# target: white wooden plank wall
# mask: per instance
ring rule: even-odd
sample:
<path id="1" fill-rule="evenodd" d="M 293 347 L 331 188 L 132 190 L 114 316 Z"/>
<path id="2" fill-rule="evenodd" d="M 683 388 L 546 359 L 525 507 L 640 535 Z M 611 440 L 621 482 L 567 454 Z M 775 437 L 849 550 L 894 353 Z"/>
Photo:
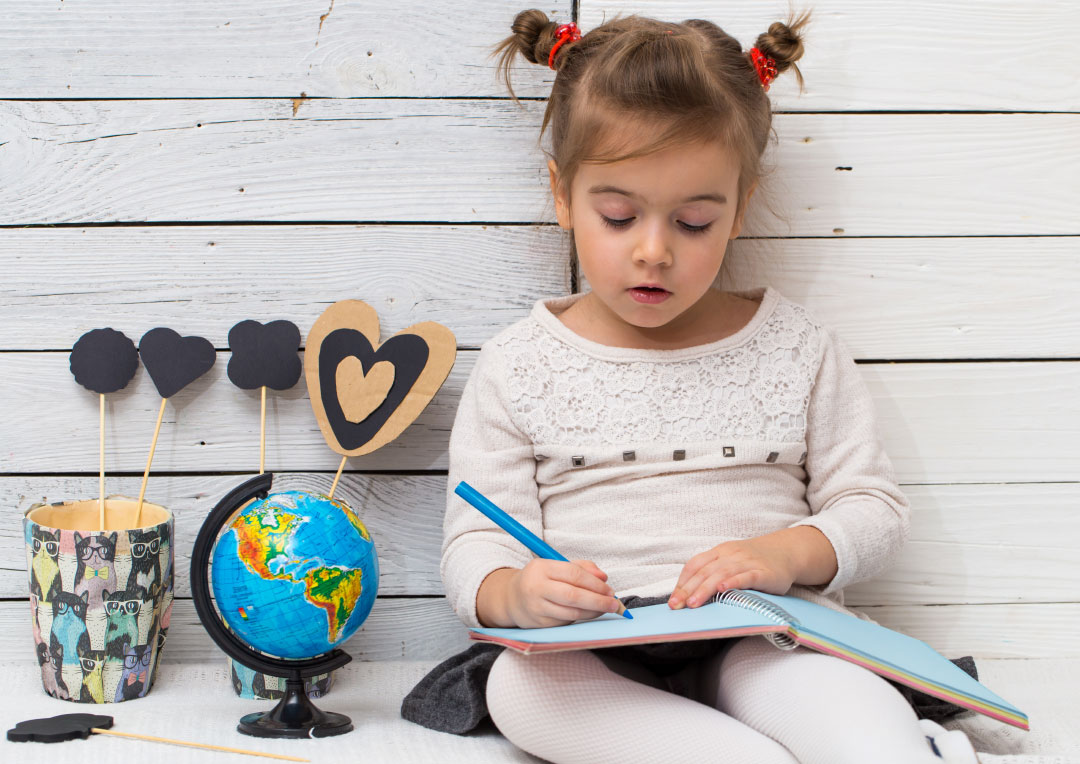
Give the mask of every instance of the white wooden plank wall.
<path id="1" fill-rule="evenodd" d="M 176 512 L 178 600 L 168 651 L 173 660 L 207 657 L 213 650 L 188 601 L 187 558 L 201 520 L 220 496 L 257 469 L 259 399 L 228 384 L 226 334 L 237 320 L 289 318 L 305 333 L 328 303 L 363 298 L 379 310 L 385 336 L 424 319 L 445 323 L 459 338 L 458 362 L 444 387 L 414 425 L 389 447 L 350 462 L 342 486 L 374 534 L 382 567 L 377 609 L 347 648 L 357 659 L 443 658 L 466 643 L 441 594 L 438 567 L 448 436 L 461 391 L 482 341 L 527 313 L 535 300 L 571 289 L 564 236 L 555 223 L 537 134 L 553 72 L 533 65 L 514 71 L 524 109 L 510 102 L 486 55 L 525 6 L 487 0 L 453 8 L 416 0 L 386 6 L 352 1 L 134 3 L 114 0 L 0 0 L 0 475 L 0 660 L 31 655 L 20 516 L 34 501 L 92 497 L 97 487 L 97 400 L 72 380 L 66 362 L 73 341 L 90 328 L 113 326 L 135 339 L 157 324 L 208 337 L 220 351 L 216 367 L 168 406 L 147 496 Z M 777 143 L 767 158 L 777 169 L 759 194 L 776 212 L 752 206 L 745 233 L 729 254 L 727 289 L 771 284 L 837 328 L 851 346 L 878 407 L 883 438 L 914 509 L 912 540 L 893 570 L 849 591 L 849 599 L 882 622 L 922 638 L 949 655 L 1022 658 L 1080 655 L 1080 222 L 1080 72 L 1074 60 L 1046 48 L 1055 31 L 1080 27 L 1080 5 L 1062 0 L 882 4 L 855 0 L 819 0 L 806 42 L 804 94 L 789 74 L 772 85 Z M 338 459 L 322 442 L 302 388 L 269 397 L 267 464 L 283 486 L 327 487 Z M 785 2 L 560 2 L 543 9 L 587 31 L 615 12 L 714 20 L 749 48 L 769 23 L 787 15 Z M 126 391 L 108 397 L 109 492 L 136 494 L 159 400 L 142 370 Z"/>

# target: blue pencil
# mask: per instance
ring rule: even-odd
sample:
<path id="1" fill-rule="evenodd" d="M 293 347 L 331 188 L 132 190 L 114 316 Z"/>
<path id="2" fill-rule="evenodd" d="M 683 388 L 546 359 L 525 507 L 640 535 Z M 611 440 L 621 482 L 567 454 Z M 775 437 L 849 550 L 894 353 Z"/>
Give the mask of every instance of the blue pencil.
<path id="1" fill-rule="evenodd" d="M 569 560 L 526 528 L 465 481 L 461 481 L 453 491 L 509 533 L 539 557 L 563 561 Z M 620 614 L 629 619 L 634 618 L 620 601 Z"/>

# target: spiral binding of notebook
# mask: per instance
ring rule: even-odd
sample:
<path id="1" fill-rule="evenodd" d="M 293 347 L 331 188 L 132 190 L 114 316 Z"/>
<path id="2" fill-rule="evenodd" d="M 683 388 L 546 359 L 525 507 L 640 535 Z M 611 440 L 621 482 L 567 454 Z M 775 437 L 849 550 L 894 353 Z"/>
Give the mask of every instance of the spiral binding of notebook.
<path id="1" fill-rule="evenodd" d="M 799 623 L 788 612 L 779 606 L 743 591 L 732 589 L 715 595 L 713 601 L 742 607 L 771 618 L 781 625 L 791 625 Z M 788 634 L 764 634 L 763 636 L 779 648 L 785 650 L 792 650 L 798 646 L 798 642 Z"/>

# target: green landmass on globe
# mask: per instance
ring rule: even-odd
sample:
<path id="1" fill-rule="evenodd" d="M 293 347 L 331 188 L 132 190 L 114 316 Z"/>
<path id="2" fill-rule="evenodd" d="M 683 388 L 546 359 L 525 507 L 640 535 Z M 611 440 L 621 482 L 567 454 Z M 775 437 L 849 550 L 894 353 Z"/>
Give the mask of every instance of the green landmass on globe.
<path id="1" fill-rule="evenodd" d="M 371 611 L 378 585 L 378 563 L 374 545 L 363 523 L 344 502 L 302 490 L 271 494 L 246 506 L 235 515 L 218 539 L 213 552 L 212 586 L 218 609 L 228 626 L 252 647 L 278 658 L 308 658 L 327 652 L 356 632 Z"/>

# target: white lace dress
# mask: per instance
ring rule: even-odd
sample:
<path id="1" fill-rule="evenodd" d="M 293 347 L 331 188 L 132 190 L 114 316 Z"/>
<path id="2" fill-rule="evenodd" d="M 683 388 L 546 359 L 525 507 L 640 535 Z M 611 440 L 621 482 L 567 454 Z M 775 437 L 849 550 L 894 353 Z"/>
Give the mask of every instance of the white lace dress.
<path id="1" fill-rule="evenodd" d="M 465 480 L 570 559 L 590 559 L 606 572 L 617 595 L 654 596 L 670 592 L 688 558 L 727 540 L 755 537 L 796 525 L 812 525 L 825 533 L 836 553 L 839 571 L 827 586 L 794 586 L 788 593 L 865 618 L 843 606 L 842 588 L 878 574 L 892 561 L 909 534 L 909 508 L 878 435 L 873 402 L 844 342 L 803 308 L 768 287 L 734 293 L 761 303 L 752 320 L 735 334 L 714 342 L 675 350 L 618 348 L 587 340 L 566 327 L 556 316 L 583 294 L 538 301 L 529 315 L 484 343 L 462 397 L 449 444 L 448 500 L 440 571 L 449 602 L 465 625 L 478 626 L 474 601 L 481 582 L 495 568 L 524 566 L 532 553 L 452 492 L 459 481 Z"/>

